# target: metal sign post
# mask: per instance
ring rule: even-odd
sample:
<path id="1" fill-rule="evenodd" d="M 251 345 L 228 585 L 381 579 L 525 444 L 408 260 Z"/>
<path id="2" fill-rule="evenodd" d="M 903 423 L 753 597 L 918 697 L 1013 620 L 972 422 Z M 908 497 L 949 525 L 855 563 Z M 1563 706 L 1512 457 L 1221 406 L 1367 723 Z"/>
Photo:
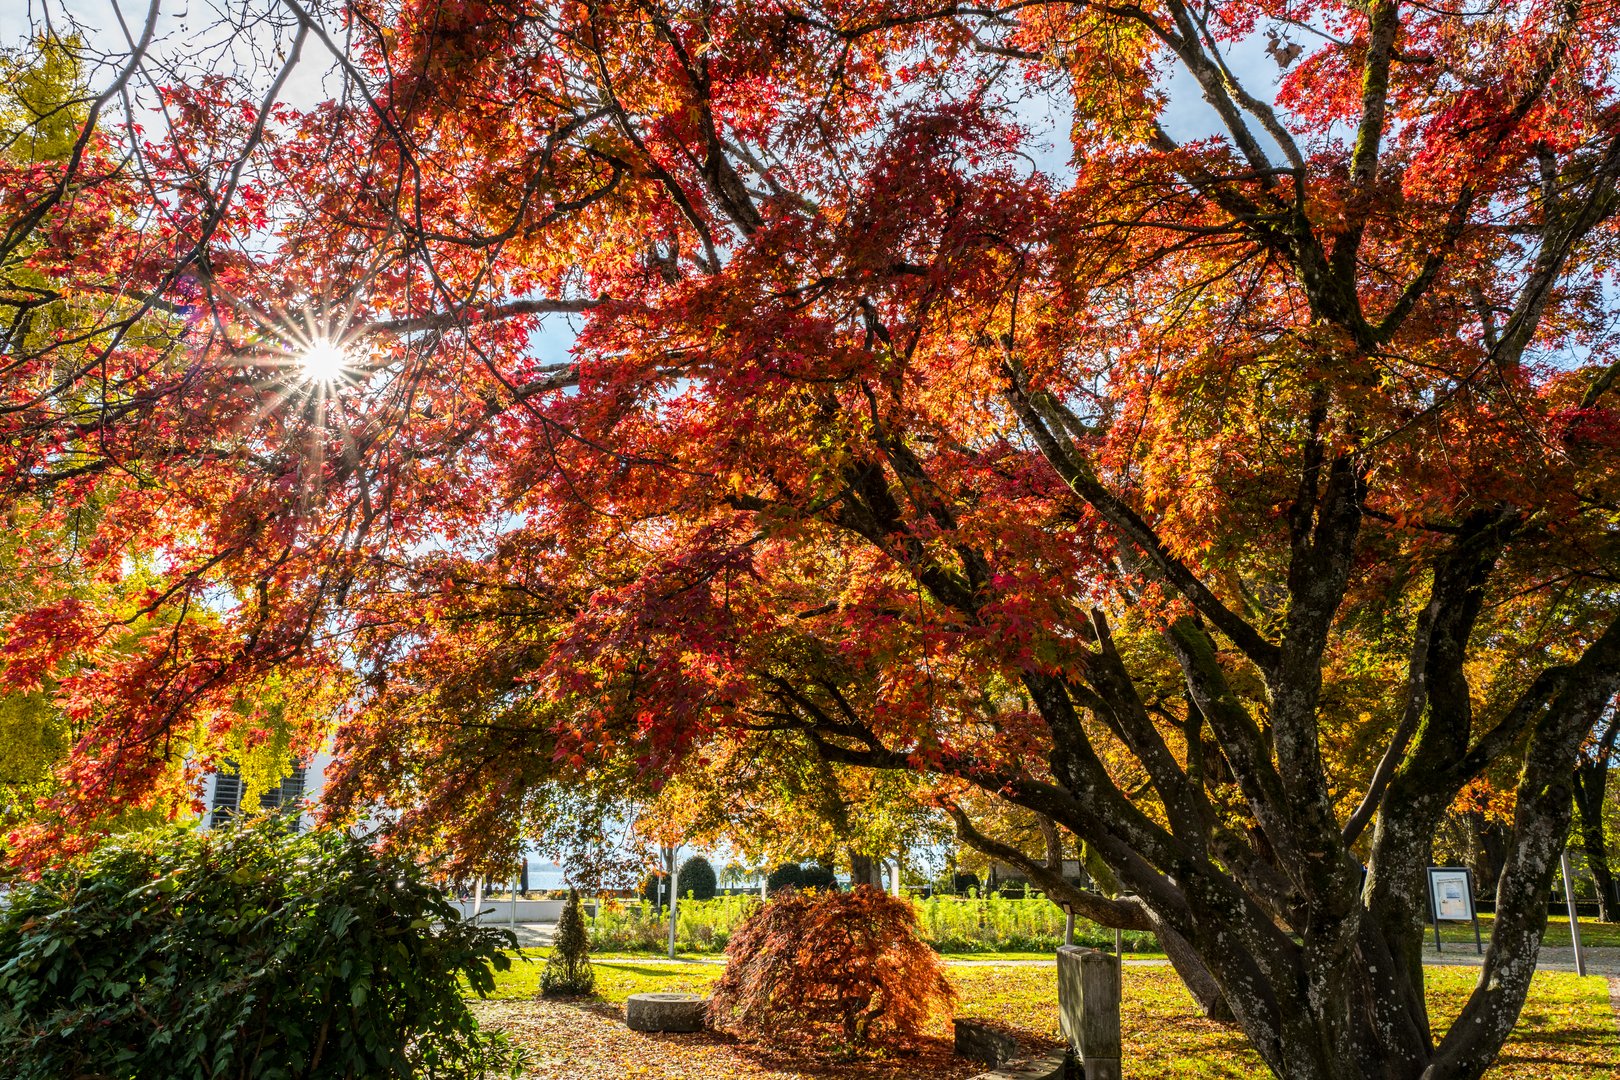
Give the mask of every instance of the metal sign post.
<path id="1" fill-rule="evenodd" d="M 1569 856 L 1567 846 L 1561 855 L 1561 865 L 1577 973 L 1579 977 L 1587 975 L 1575 899 L 1572 886 L 1572 877 Z"/>
<path id="2" fill-rule="evenodd" d="M 678 881 L 678 869 L 676 860 L 678 850 L 677 846 L 670 849 L 669 860 L 669 913 L 668 958 L 672 960 L 676 958 L 676 932 Z"/>

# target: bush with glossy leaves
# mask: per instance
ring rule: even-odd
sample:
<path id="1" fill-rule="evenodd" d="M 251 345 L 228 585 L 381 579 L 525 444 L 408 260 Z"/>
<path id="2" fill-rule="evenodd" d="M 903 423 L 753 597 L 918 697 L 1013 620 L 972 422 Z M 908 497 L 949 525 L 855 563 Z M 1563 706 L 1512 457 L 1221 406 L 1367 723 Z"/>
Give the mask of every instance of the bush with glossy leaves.
<path id="1" fill-rule="evenodd" d="M 392 1078 L 454 1080 L 517 1074 L 521 1056 L 503 1037 L 479 1030 L 463 996 L 464 984 L 480 994 L 493 989 L 493 969 L 506 967 L 507 932 L 468 924 L 412 860 L 341 833 L 289 835 L 284 819 L 274 817 L 207 831 L 172 828 L 118 836 L 87 855 L 17 887 L 0 909 L 0 1075 L 12 1080 L 113 1077 L 119 1080 L 304 1080 Z"/>

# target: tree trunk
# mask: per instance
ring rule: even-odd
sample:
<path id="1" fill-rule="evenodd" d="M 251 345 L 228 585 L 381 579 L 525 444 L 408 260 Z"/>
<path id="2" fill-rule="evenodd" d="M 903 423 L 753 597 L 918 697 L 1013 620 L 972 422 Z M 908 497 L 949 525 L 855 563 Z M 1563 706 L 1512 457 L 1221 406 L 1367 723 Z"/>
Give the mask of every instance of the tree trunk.
<path id="1" fill-rule="evenodd" d="M 1611 710 L 1604 730 L 1595 747 L 1581 755 L 1575 770 L 1573 787 L 1575 803 L 1580 812 L 1583 849 L 1597 886 L 1600 921 L 1614 922 L 1620 915 L 1620 897 L 1616 896 L 1614 882 L 1608 860 L 1603 821 L 1603 812 L 1609 774 L 1617 739 L 1620 735 L 1620 717 Z"/>
<path id="2" fill-rule="evenodd" d="M 851 887 L 864 884 L 882 889 L 881 872 L 878 861 L 871 856 L 851 850 L 849 854 L 851 869 Z"/>
<path id="3" fill-rule="evenodd" d="M 1506 855 L 1506 843 L 1502 825 L 1489 819 L 1480 811 L 1467 811 L 1462 816 L 1470 850 L 1469 865 L 1475 881 L 1475 887 L 1482 896 L 1494 894 Z"/>
<path id="4" fill-rule="evenodd" d="M 1225 1023 L 1231 1022 L 1236 1018 L 1219 985 L 1187 940 L 1167 925 L 1157 929 L 1157 937 L 1171 964 L 1193 997 L 1202 1015 L 1207 1019 Z"/>
<path id="5" fill-rule="evenodd" d="M 1599 906 L 1599 919 L 1604 922 L 1615 922 L 1617 917 L 1613 878 L 1607 855 L 1603 821 L 1603 809 L 1609 770 L 1607 753 L 1595 760 L 1583 758 L 1575 771 L 1573 779 L 1574 800 L 1580 815 L 1581 839 L 1588 867 L 1596 883 Z"/>

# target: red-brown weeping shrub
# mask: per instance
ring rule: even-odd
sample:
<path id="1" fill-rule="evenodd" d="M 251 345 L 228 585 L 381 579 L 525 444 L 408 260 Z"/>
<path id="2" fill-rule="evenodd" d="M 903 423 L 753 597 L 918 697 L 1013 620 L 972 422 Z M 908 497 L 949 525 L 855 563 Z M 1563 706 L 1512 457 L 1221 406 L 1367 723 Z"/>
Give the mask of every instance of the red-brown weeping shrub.
<path id="1" fill-rule="evenodd" d="M 869 886 L 860 886 L 847 893 L 783 891 L 742 924 L 729 940 L 726 971 L 716 987 L 710 1008 L 711 1023 L 770 1041 L 838 1039 L 852 1048 L 886 1037 L 912 1037 L 922 1032 L 934 1007 L 950 1007 L 955 995 L 937 954 L 921 939 L 913 906 Z"/>

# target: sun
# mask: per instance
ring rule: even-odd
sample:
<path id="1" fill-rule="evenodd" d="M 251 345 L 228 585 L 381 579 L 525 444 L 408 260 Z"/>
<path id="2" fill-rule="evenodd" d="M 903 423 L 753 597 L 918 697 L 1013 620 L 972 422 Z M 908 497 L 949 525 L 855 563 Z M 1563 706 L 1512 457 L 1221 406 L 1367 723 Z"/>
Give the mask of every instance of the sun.
<path id="1" fill-rule="evenodd" d="M 300 374 L 306 381 L 323 385 L 331 385 L 345 378 L 349 373 L 350 357 L 342 345 L 328 338 L 317 338 L 299 350 L 295 358 Z"/>

